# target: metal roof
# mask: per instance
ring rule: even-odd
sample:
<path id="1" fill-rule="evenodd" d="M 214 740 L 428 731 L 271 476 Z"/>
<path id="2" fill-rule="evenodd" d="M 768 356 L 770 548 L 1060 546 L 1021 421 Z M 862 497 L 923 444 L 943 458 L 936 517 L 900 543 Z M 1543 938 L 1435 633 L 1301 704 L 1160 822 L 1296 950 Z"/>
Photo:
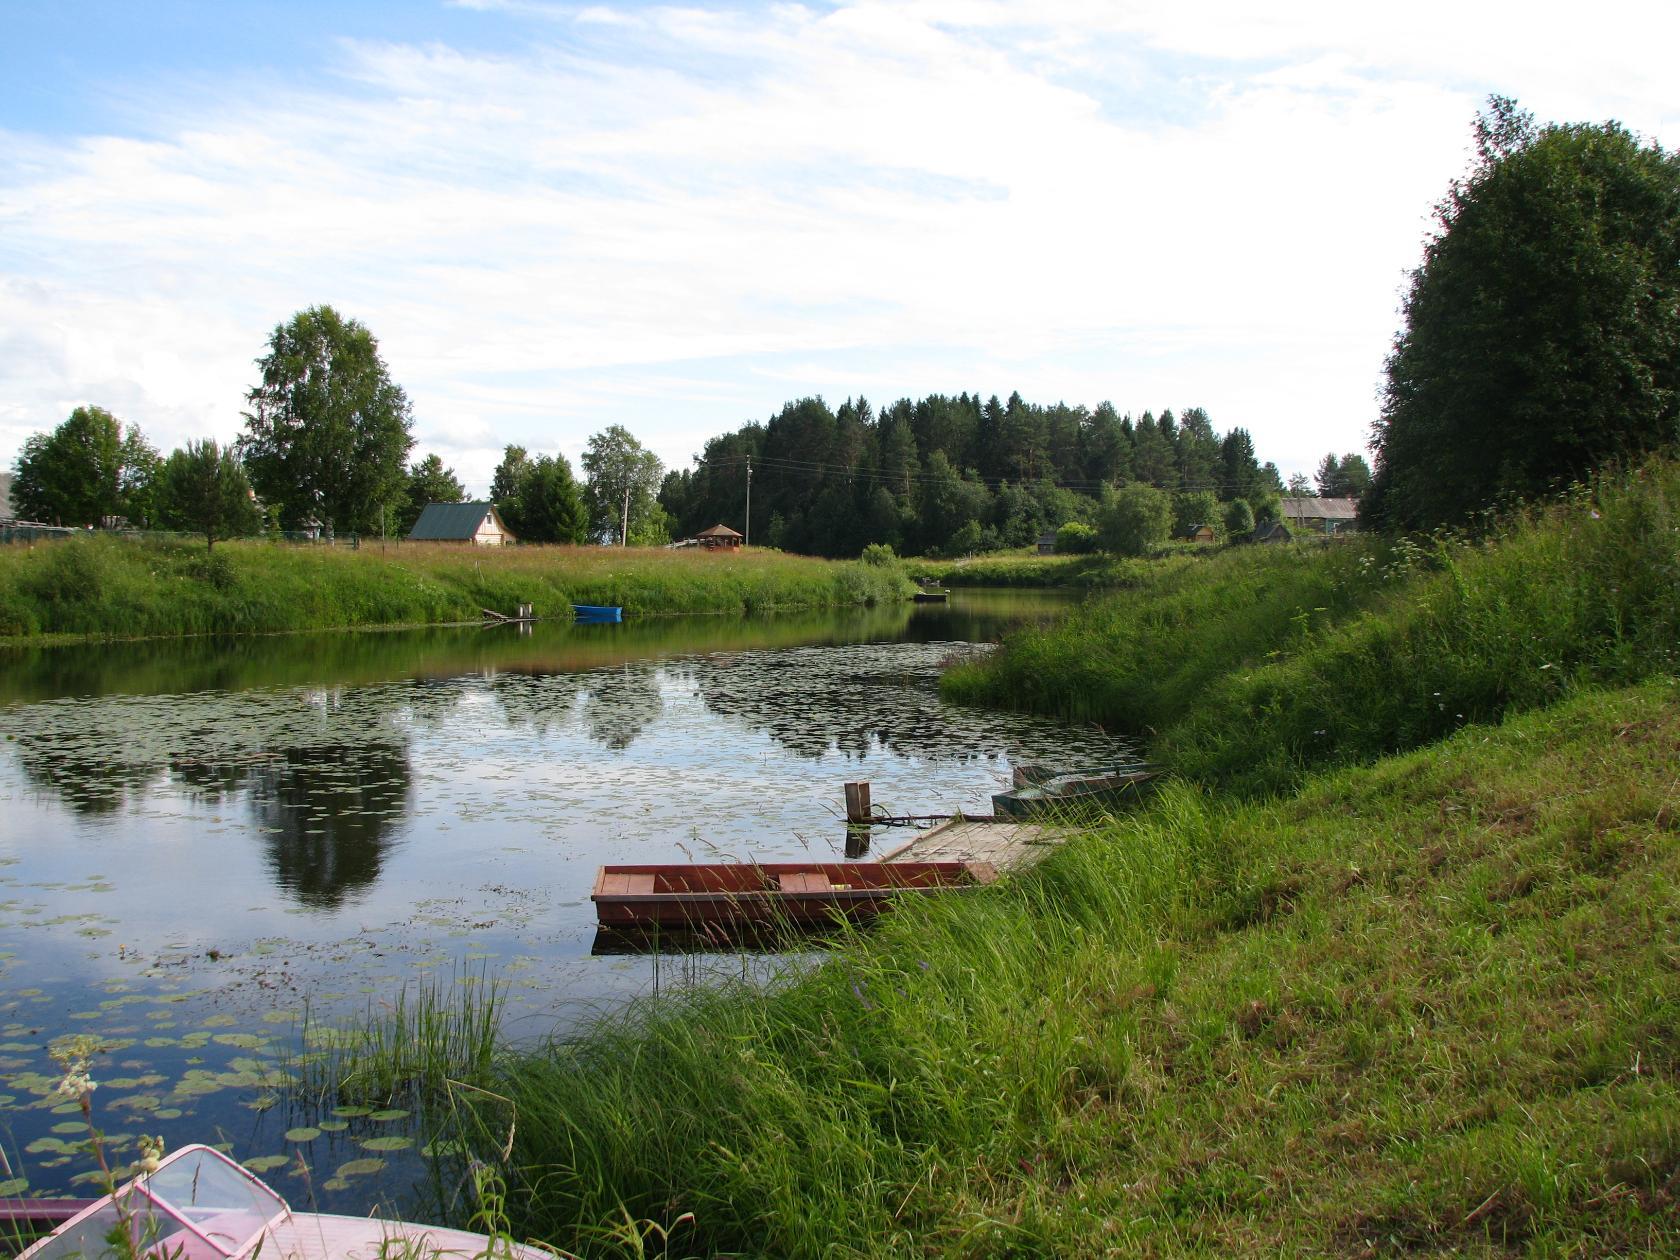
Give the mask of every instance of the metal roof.
<path id="1" fill-rule="evenodd" d="M 509 539 L 513 538 L 490 501 L 465 503 L 431 503 L 426 505 L 408 536 L 412 541 L 470 541 L 488 516 L 494 516 L 498 526 Z"/>
<path id="2" fill-rule="evenodd" d="M 1287 519 L 1316 519 L 1353 521 L 1357 516 L 1358 500 L 1353 498 L 1295 497 L 1286 497 L 1281 500 L 1281 515 Z"/>

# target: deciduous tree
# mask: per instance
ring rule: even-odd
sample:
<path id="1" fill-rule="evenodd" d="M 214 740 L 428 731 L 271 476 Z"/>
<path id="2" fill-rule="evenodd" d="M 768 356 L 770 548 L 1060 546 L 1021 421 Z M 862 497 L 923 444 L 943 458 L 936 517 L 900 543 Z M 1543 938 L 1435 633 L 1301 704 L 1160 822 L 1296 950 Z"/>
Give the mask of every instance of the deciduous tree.
<path id="1" fill-rule="evenodd" d="M 153 486 L 159 467 L 158 455 L 133 424 L 125 427 L 108 411 L 98 406 L 79 406 L 51 434 L 36 434 L 27 439 L 14 466 L 13 500 L 22 517 L 62 525 L 98 525 L 111 518 L 123 518 L 139 526 L 151 523 Z"/>
<path id="2" fill-rule="evenodd" d="M 625 545 L 655 506 L 663 470 L 661 461 L 622 426 L 615 425 L 590 437 L 581 461 L 587 476 L 587 497 L 592 532 L 601 539 L 617 538 Z"/>
<path id="3" fill-rule="evenodd" d="M 1587 474 L 1599 464 L 1673 441 L 1680 412 L 1680 157 L 1639 139 L 1615 123 L 1539 127 L 1510 100 L 1495 97 L 1475 125 L 1477 160 L 1437 207 L 1438 226 L 1404 300 L 1404 324 L 1389 358 L 1381 418 L 1375 427 L 1377 467 L 1364 513 L 1379 524 L 1408 529 L 1459 523 L 1502 500 L 1545 494 Z"/>
<path id="4" fill-rule="evenodd" d="M 1103 550 L 1130 556 L 1143 556 L 1168 537 L 1172 522 L 1172 499 L 1167 493 L 1143 482 L 1133 482 L 1108 495 L 1098 517 L 1098 544 Z"/>
<path id="5" fill-rule="evenodd" d="M 262 380 L 247 396 L 252 409 L 245 413 L 246 432 L 238 444 L 252 482 L 267 502 L 279 506 L 282 525 L 295 529 L 312 517 L 333 532 L 371 531 L 378 526 L 383 508 L 400 504 L 407 474 L 406 461 L 412 445 L 410 406 L 404 391 L 391 380 L 373 335 L 356 320 L 345 320 L 329 305 L 302 310 L 272 332 L 268 353 L 257 360 Z"/>

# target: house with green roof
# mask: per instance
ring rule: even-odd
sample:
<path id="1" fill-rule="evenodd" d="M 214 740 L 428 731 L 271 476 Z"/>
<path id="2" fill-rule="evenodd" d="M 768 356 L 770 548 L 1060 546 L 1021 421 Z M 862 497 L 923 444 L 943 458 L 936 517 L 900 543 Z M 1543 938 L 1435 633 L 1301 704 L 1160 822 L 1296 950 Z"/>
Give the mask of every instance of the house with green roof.
<path id="1" fill-rule="evenodd" d="M 449 542 L 493 546 L 513 543 L 518 541 L 502 520 L 493 503 L 487 502 L 465 503 L 429 503 L 424 508 L 407 538 L 410 542 Z"/>

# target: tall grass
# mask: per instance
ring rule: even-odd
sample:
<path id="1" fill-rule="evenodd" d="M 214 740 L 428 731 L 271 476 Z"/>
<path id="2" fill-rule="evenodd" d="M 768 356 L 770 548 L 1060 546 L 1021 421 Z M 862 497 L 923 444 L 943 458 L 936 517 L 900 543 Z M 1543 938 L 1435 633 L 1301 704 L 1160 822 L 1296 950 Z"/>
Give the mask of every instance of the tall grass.
<path id="1" fill-rule="evenodd" d="M 826 561 L 763 551 L 720 555 L 691 551 L 565 547 L 490 549 L 442 545 L 304 547 L 258 542 L 227 542 L 213 552 L 176 540 L 98 536 L 0 547 L 0 636 L 26 637 L 47 634 L 133 636 L 258 632 L 474 620 L 485 607 L 511 614 L 520 603 L 531 603 L 538 616 L 566 616 L 572 603 L 619 605 L 630 615 L 687 612 L 749 612 L 771 608 L 854 605 L 907 599 L 910 587 L 899 566 Z"/>
<path id="2" fill-rule="evenodd" d="M 1012 705 L 1092 720 L 1150 738 L 1156 755 L 1175 770 L 1210 783 L 1257 793 L 1287 789 L 1311 768 L 1359 761 L 1421 745 L 1463 725 L 1546 704 L 1583 685 L 1626 682 L 1675 669 L 1680 628 L 1680 464 L 1657 460 L 1632 472 L 1608 475 L 1563 501 L 1519 515 L 1490 539 L 1390 545 L 1368 540 L 1330 549 L 1252 548 L 1230 551 L 1192 569 L 1163 570 L 1145 588 L 1092 605 L 1056 627 L 1022 632 L 991 659 L 951 671 L 944 694 L 959 701 Z"/>
<path id="3" fill-rule="evenodd" d="M 1680 929 L 1680 852 L 1669 754 L 1680 732 L 1674 688 L 1661 684 L 1617 695 L 1594 694 L 1501 728 L 1476 728 L 1423 753 L 1313 781 L 1296 799 L 1226 805 L 1174 784 L 1146 811 L 1093 832 L 996 889 L 901 909 L 814 971 L 790 972 L 772 988 L 711 989 L 645 1006 L 579 1039 L 511 1060 L 501 1090 L 518 1113 L 509 1202 L 520 1231 L 593 1255 L 630 1255 L 624 1222 L 680 1227 L 672 1255 L 1361 1254 L 1392 1249 L 1491 1254 L 1526 1245 L 1548 1255 L 1634 1250 L 1663 1255 L 1680 1245 L 1672 1182 L 1680 1161 L 1679 971 L 1665 962 Z"/>

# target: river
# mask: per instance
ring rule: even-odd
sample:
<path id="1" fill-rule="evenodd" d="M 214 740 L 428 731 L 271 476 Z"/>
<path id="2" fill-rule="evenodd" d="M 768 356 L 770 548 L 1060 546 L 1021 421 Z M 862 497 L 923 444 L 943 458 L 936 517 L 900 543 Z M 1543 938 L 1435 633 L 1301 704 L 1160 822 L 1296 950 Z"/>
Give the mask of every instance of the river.
<path id="1" fill-rule="evenodd" d="M 601 948 L 588 895 L 598 863 L 842 856 L 842 782 L 869 779 L 875 803 L 898 815 L 984 810 L 1018 760 L 1105 761 L 1125 750 L 1100 732 L 1038 718 L 942 705 L 936 679 L 948 660 L 984 650 L 1009 625 L 1057 616 L 1067 601 L 1038 593 L 956 591 L 951 604 L 727 618 L 646 619 L 609 627 L 548 624 L 15 649 L 0 660 L 0 1195 L 94 1192 L 77 1107 L 56 1096 L 49 1043 L 76 1032 L 99 1039 L 94 1116 L 119 1158 L 130 1158 L 139 1133 L 225 1145 L 299 1205 L 346 1212 L 409 1204 L 423 1180 L 422 1131 L 405 1106 L 345 1106 L 291 1089 L 283 1071 L 304 1030 L 352 1024 L 423 986 L 500 985 L 510 1039 L 561 1035 L 645 992 L 756 965 L 740 959 L 644 956 Z"/>

